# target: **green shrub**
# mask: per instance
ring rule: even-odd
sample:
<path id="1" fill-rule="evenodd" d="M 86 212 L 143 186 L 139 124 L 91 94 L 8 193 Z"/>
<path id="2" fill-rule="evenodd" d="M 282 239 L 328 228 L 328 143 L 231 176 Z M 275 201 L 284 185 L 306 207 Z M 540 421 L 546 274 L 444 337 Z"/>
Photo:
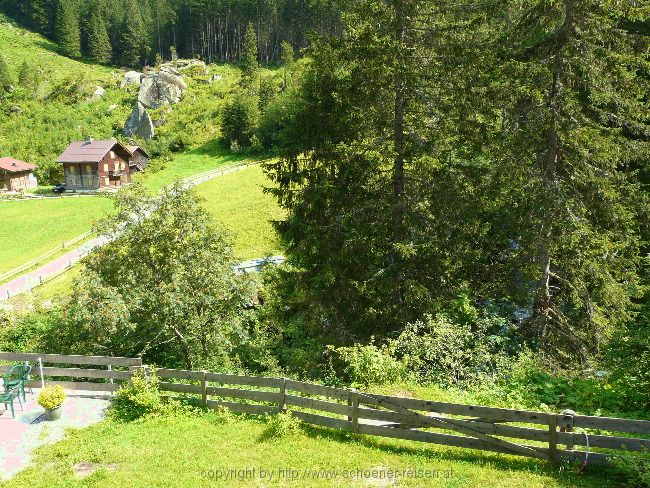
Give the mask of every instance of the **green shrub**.
<path id="1" fill-rule="evenodd" d="M 116 391 L 113 400 L 109 413 L 113 419 L 125 421 L 130 421 L 147 416 L 154 416 L 166 412 L 162 399 L 159 387 L 160 380 L 155 374 L 150 372 L 145 375 L 144 371 L 138 370 L 132 376 L 130 380 Z"/>
<path id="2" fill-rule="evenodd" d="M 646 453 L 639 455 L 617 455 L 612 458 L 612 465 L 615 471 L 620 477 L 625 486 L 632 488 L 650 488 L 650 459 Z"/>
<path id="3" fill-rule="evenodd" d="M 251 140 L 257 129 L 259 123 L 260 115 L 257 97 L 243 94 L 237 94 L 224 106 L 221 125 L 223 140 L 227 143 L 231 144 L 235 140 L 240 147 L 247 147 L 251 145 Z"/>
<path id="4" fill-rule="evenodd" d="M 64 390 L 61 386 L 57 385 L 48 386 L 39 393 L 38 399 L 38 403 L 44 408 L 50 410 L 60 407 L 63 403 L 66 397 Z"/>
<path id="5" fill-rule="evenodd" d="M 398 337 L 391 342 L 391 347 L 409 371 L 415 372 L 421 381 L 439 384 L 443 386 L 468 387 L 479 382 L 487 376 L 493 376 L 499 363 L 506 359 L 502 351 L 506 338 L 498 333 L 504 326 L 503 321 L 495 317 L 483 317 L 464 314 L 469 320 L 457 317 L 453 320 L 446 315 L 441 314 L 436 316 L 426 316 L 423 320 L 407 325 Z"/>
<path id="6" fill-rule="evenodd" d="M 344 372 L 347 381 L 356 384 L 366 385 L 379 384 L 387 384 L 402 380 L 406 375 L 404 364 L 394 359 L 386 347 L 380 348 L 374 345 L 365 345 L 357 344 L 350 347 L 331 348 L 344 364 Z"/>
<path id="7" fill-rule="evenodd" d="M 300 420 L 292 415 L 288 411 L 276 414 L 267 416 L 267 426 L 261 437 L 265 439 L 279 439 L 297 433 L 300 429 L 301 424 Z"/>

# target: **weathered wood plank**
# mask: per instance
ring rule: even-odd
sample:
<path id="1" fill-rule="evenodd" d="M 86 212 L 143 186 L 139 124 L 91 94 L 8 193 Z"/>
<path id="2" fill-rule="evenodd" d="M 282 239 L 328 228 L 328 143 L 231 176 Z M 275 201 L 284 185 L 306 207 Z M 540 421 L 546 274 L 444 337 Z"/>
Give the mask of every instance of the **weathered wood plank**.
<path id="1" fill-rule="evenodd" d="M 366 394 L 359 399 L 362 404 L 384 406 L 390 404 L 413 410 L 419 410 L 423 411 L 483 418 L 498 421 L 517 422 L 541 424 L 547 424 L 549 414 L 541 412 L 508 409 L 440 402 L 373 394 Z"/>
<path id="2" fill-rule="evenodd" d="M 410 416 L 411 421 L 420 421 L 427 422 L 430 426 L 445 429 L 452 430 L 509 450 L 518 453 L 528 456 L 545 459 L 545 455 L 541 453 L 534 447 L 516 444 L 485 434 L 476 429 L 471 427 L 465 422 L 447 418 L 440 417 L 426 416 L 410 410 L 407 408 L 399 405 L 395 402 L 384 398 L 377 398 L 366 394 L 358 393 L 359 399 L 364 401 L 364 403 L 374 403 L 380 406 L 390 408 L 400 413 Z"/>
<path id="3" fill-rule="evenodd" d="M 364 424 L 359 424 L 358 429 L 361 434 L 417 441 L 462 448 L 469 448 L 484 451 L 488 451 L 514 455 L 519 455 L 526 456 L 526 453 L 515 453 L 499 446 L 477 439 L 449 434 L 445 434 L 419 431 L 415 430 L 401 429 Z M 580 460 L 584 459 L 585 453 L 581 451 L 563 451 L 559 450 L 556 455 L 560 458 L 572 460 Z M 589 462 L 595 464 L 607 464 L 607 456 L 599 453 L 589 453 Z M 544 448 L 534 448 L 541 452 L 544 456 L 548 456 L 548 449 Z"/>
<path id="4" fill-rule="evenodd" d="M 342 419 L 338 419 L 330 417 L 322 416 L 310 413 L 298 411 L 291 411 L 291 415 L 306 423 L 348 431 L 352 431 L 352 422 Z"/>
<path id="5" fill-rule="evenodd" d="M 46 386 L 53 385 L 57 385 L 61 386 L 65 389 L 71 390 L 94 391 L 114 392 L 121 386 L 117 384 L 105 383 L 75 382 L 55 381 L 50 381 L 46 381 Z M 28 382 L 28 386 L 39 388 L 41 384 L 40 380 L 32 380 Z"/>
<path id="6" fill-rule="evenodd" d="M 158 385 L 161 391 L 167 391 L 181 393 L 202 394 L 202 390 L 200 385 L 188 384 L 174 383 L 162 382 Z"/>
<path id="7" fill-rule="evenodd" d="M 77 368 L 44 367 L 43 372 L 45 377 L 63 377 L 86 378 L 114 379 L 125 380 L 129 380 L 131 377 L 131 373 L 127 371 L 120 371 Z M 38 368 L 32 370 L 31 376 L 36 377 L 40 377 L 40 372 Z"/>
<path id="8" fill-rule="evenodd" d="M 211 382 L 226 384 L 232 384 L 265 387 L 280 388 L 282 382 L 282 378 L 275 378 L 251 376 L 237 375 L 218 373 L 206 373 L 206 381 Z"/>
<path id="9" fill-rule="evenodd" d="M 63 355 L 53 354 L 27 353 L 0 352 L 0 361 L 20 361 L 37 362 L 39 358 L 45 363 L 78 364 L 76 365 L 94 365 L 133 366 L 142 366 L 142 358 L 110 357 L 100 356 Z"/>
<path id="10" fill-rule="evenodd" d="M 274 392 L 251 390 L 233 388 L 217 387 L 207 387 L 206 390 L 209 396 L 229 397 L 264 402 L 278 403 L 280 399 L 280 395 L 278 392 Z"/>
<path id="11" fill-rule="evenodd" d="M 264 415 L 277 413 L 277 406 L 256 405 L 250 404 L 245 404 L 233 402 L 210 400 L 207 403 L 208 408 L 216 409 L 223 406 L 237 413 L 243 413 L 255 415 Z"/>
<path id="12" fill-rule="evenodd" d="M 631 438 L 625 437 L 601 435 L 592 434 L 588 434 L 588 441 L 584 433 L 557 432 L 558 444 L 587 446 L 587 442 L 591 448 L 597 448 L 615 449 L 633 451 L 650 451 L 650 439 Z"/>
<path id="13" fill-rule="evenodd" d="M 195 380 L 203 380 L 203 372 L 197 371 L 181 370 L 160 368 L 153 370 L 153 373 L 159 377 L 165 379 L 172 379 Z"/>
<path id="14" fill-rule="evenodd" d="M 650 421 L 644 420 L 638 420 L 589 416 L 579 416 L 577 415 L 573 417 L 573 426 L 578 427 L 614 431 L 642 434 L 650 435 Z"/>
<path id="15" fill-rule="evenodd" d="M 287 390 L 296 391 L 303 393 L 324 396 L 343 400 L 347 400 L 349 394 L 349 390 L 314 384 L 291 380 L 287 380 Z"/>
<path id="16" fill-rule="evenodd" d="M 332 413 L 344 415 L 351 417 L 353 414 L 353 410 L 351 406 L 310 398 L 291 395 L 286 395 L 285 401 L 287 405 L 291 405 L 316 410 Z"/>

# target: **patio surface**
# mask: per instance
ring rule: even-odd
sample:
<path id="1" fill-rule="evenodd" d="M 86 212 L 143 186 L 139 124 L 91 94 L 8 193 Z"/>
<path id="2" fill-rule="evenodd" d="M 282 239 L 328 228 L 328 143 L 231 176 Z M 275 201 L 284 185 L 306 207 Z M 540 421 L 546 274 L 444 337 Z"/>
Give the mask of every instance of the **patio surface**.
<path id="1" fill-rule="evenodd" d="M 102 420 L 109 403 L 110 396 L 95 392 L 73 391 L 66 390 L 67 396 L 64 403 L 61 419 L 56 421 L 46 421 L 43 414 L 45 410 L 37 404 L 37 399 L 40 389 L 34 388 L 33 395 L 27 392 L 26 406 L 23 401 L 23 411 L 17 401 L 13 402 L 17 418 L 12 418 L 10 410 L 5 411 L 0 403 L 0 480 L 6 480 L 29 465 L 33 450 L 41 445 L 53 443 L 63 438 L 67 428 L 82 428 L 93 424 Z"/>

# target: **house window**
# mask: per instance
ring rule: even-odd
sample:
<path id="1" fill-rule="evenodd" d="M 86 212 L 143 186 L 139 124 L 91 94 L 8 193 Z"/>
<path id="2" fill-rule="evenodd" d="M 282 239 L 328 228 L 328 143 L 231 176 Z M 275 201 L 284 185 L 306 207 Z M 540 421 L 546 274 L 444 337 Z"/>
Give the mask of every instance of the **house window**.
<path id="1" fill-rule="evenodd" d="M 111 159 L 115 159 L 115 155 L 114 151 L 110 151 L 110 157 Z"/>
<path id="2" fill-rule="evenodd" d="M 109 170 L 109 166 L 108 163 L 104 163 L 104 171 L 106 174 Z"/>
<path id="3" fill-rule="evenodd" d="M 104 185 L 109 187 L 110 183 L 109 177 L 105 177 L 104 180 Z"/>

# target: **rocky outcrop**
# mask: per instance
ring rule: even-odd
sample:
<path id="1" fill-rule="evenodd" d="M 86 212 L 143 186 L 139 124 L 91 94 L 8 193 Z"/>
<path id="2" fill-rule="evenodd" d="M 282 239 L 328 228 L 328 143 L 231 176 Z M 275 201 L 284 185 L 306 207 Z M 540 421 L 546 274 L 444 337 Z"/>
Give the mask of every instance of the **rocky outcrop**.
<path id="1" fill-rule="evenodd" d="M 140 73 L 135 71 L 130 71 L 125 73 L 123 81 L 121 83 L 121 87 L 132 85 L 141 85 L 141 77 L 144 76 Z"/>
<path id="2" fill-rule="evenodd" d="M 178 103 L 187 89 L 187 86 L 180 75 L 174 72 L 173 68 L 169 68 L 152 74 L 143 75 L 140 88 L 138 95 L 138 102 L 148 108 L 155 109 L 166 105 Z"/>
<path id="3" fill-rule="evenodd" d="M 153 122 L 145 107 L 139 101 L 137 101 L 132 112 L 124 126 L 123 133 L 126 137 L 135 136 L 144 138 L 146 141 L 151 139 L 155 136 Z"/>

